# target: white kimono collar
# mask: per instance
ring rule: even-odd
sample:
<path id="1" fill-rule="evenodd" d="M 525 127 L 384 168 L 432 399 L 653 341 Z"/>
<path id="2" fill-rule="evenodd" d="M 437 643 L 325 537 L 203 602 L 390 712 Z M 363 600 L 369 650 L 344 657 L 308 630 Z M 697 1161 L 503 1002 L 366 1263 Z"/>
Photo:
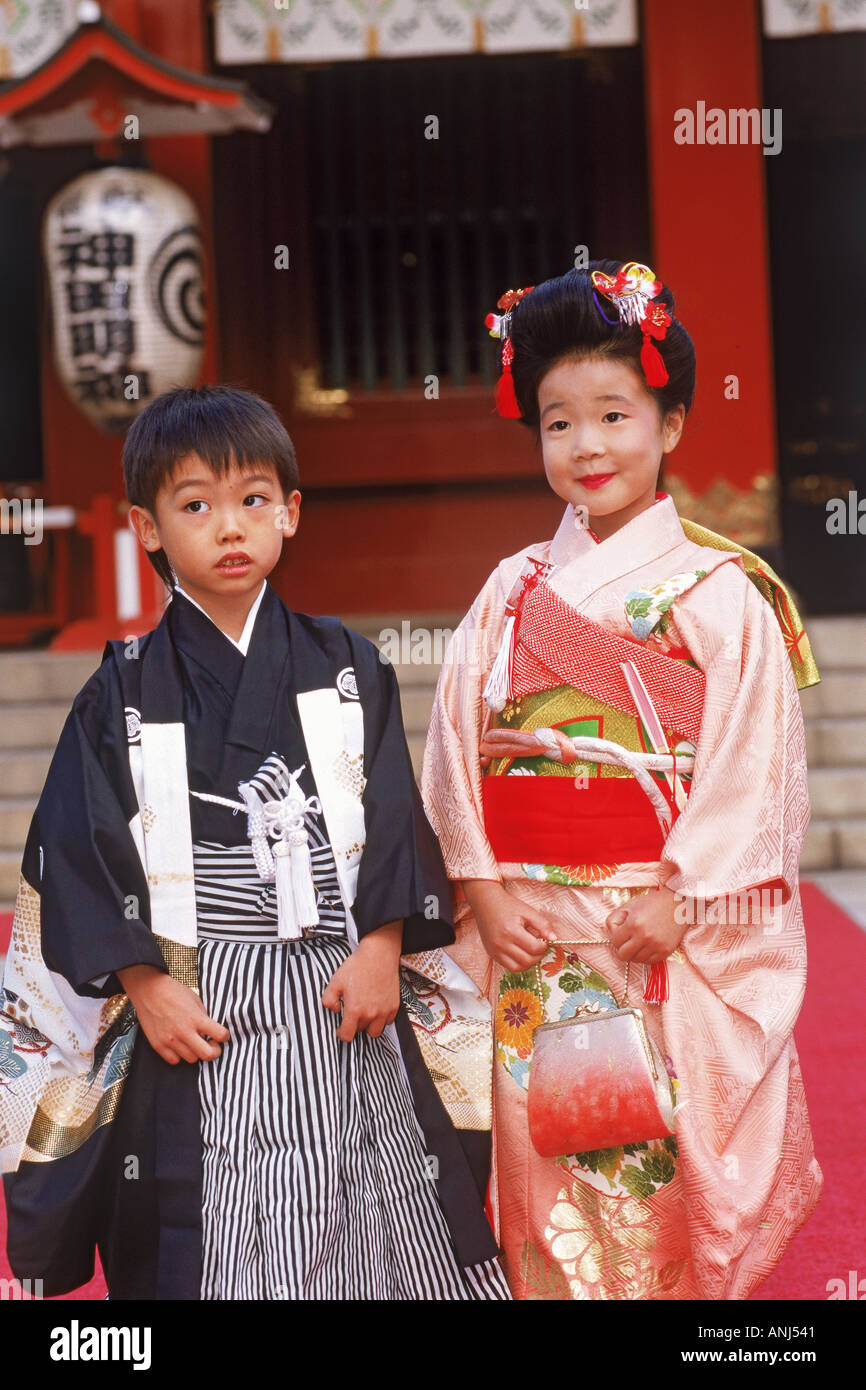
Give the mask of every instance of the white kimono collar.
<path id="1" fill-rule="evenodd" d="M 573 505 L 569 504 L 550 545 L 548 559 L 555 568 L 548 581 L 553 589 L 569 602 L 573 602 L 576 584 L 583 598 L 613 577 L 630 573 L 643 564 L 655 560 L 688 541 L 671 495 L 663 492 L 654 503 L 605 540 L 599 542 L 585 526 L 578 524 Z"/>
<path id="2" fill-rule="evenodd" d="M 256 618 L 267 587 L 267 581 L 263 580 L 260 590 L 249 612 L 239 639 L 234 639 L 222 630 L 224 636 L 246 656 L 248 651 Z M 179 585 L 175 585 L 176 592 L 180 593 L 212 622 L 214 621 L 202 606 L 195 600 Z M 215 622 L 213 626 L 218 626 Z"/>

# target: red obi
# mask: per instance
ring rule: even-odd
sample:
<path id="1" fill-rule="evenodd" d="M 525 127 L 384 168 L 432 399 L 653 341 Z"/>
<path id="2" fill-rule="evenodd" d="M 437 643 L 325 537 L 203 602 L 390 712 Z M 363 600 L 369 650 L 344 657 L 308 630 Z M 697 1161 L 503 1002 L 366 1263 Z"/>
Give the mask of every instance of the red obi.
<path id="1" fill-rule="evenodd" d="M 661 858 L 665 837 L 653 806 L 639 784 L 632 777 L 588 777 L 577 787 L 572 776 L 499 775 L 485 777 L 482 790 L 486 834 L 498 861 L 508 863 L 534 863 L 558 865 L 657 862 Z M 670 805 L 668 787 L 656 781 L 661 791 Z"/>

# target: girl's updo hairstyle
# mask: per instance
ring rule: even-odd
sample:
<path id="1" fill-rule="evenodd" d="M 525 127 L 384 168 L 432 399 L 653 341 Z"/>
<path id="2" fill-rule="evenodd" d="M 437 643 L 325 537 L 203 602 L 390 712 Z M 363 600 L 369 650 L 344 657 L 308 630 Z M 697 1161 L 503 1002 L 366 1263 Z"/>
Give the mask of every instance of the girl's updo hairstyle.
<path id="1" fill-rule="evenodd" d="M 510 335 L 514 351 L 512 370 L 513 382 L 522 422 L 536 430 L 539 426 L 538 390 L 541 380 L 560 360 L 568 358 L 606 357 L 632 365 L 646 388 L 656 399 L 662 416 L 682 403 L 687 413 L 691 406 L 695 389 L 696 357 L 691 337 L 677 318 L 673 316 L 664 339 L 655 343 L 670 378 L 664 387 L 648 387 L 640 361 L 642 335 L 639 326 L 619 322 L 616 306 L 596 291 L 605 315 L 616 322 L 608 323 L 595 303 L 591 271 L 600 270 L 614 277 L 624 263 L 612 260 L 599 260 L 537 285 L 511 310 Z M 666 285 L 651 303 L 662 306 L 674 316 L 674 296 Z"/>

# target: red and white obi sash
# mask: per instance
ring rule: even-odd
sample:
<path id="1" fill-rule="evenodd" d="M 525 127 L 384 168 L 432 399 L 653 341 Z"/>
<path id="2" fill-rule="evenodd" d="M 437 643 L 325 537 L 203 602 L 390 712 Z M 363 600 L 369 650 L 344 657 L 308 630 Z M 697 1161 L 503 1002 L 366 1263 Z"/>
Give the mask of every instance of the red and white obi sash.
<path id="1" fill-rule="evenodd" d="M 696 743 L 702 720 L 706 678 L 700 670 L 614 633 L 580 614 L 544 582 L 552 567 L 532 560 L 524 569 L 508 600 L 509 623 L 497 663 L 484 695 L 498 712 L 508 700 L 567 684 L 611 708 L 636 717 L 644 752 L 637 753 L 601 738 L 579 738 L 574 745 L 590 761 L 625 766 L 630 777 L 486 776 L 483 787 L 485 830 L 498 861 L 510 863 L 570 864 L 575 862 L 605 864 L 658 862 L 670 827 L 686 803 L 688 785 L 678 773 L 669 733 Z M 658 769 L 664 773 L 665 786 L 651 775 Z"/>

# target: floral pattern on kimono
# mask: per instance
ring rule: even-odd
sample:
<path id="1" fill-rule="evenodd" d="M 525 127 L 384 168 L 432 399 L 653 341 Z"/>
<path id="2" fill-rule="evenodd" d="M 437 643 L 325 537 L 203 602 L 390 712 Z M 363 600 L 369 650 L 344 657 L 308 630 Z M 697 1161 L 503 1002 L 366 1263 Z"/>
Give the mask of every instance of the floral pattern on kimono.
<path id="1" fill-rule="evenodd" d="M 541 996 L 535 969 L 519 973 L 505 971 L 501 978 L 495 1016 L 496 1057 L 520 1086 L 528 1092 L 534 1029 L 544 1022 L 565 1021 L 586 1008 L 614 1009 L 620 1006 L 604 975 L 587 964 L 576 952 L 555 943 L 541 964 Z M 638 1142 L 609 1149 L 561 1156 L 557 1161 L 572 1177 L 588 1183 L 603 1193 L 621 1197 L 649 1198 L 675 1177 L 676 1137 L 669 1138 Z M 674 1105 L 678 1086 L 670 1058 L 666 1059 Z"/>
<path id="2" fill-rule="evenodd" d="M 569 506 L 553 539 L 503 560 L 474 601 L 442 665 L 424 760 L 422 790 L 457 899 L 458 940 L 448 950 L 485 992 L 496 1012 L 496 1058 L 493 1075 L 494 1173 L 490 1196 L 511 1290 L 518 1299 L 746 1299 L 767 1277 L 818 1200 L 823 1178 L 815 1158 L 793 1029 L 805 987 L 805 937 L 798 888 L 799 857 L 809 818 L 803 719 L 787 643 L 773 606 L 746 573 L 741 555 L 687 538 L 670 497 L 661 493 L 654 504 L 600 544 L 577 526 Z M 500 862 L 486 834 L 479 743 L 492 718 L 481 694 L 503 637 L 505 601 L 529 556 L 556 566 L 545 581 L 575 612 L 617 636 L 697 667 L 706 681 L 689 796 L 655 861 L 584 865 L 578 843 L 567 865 Z M 662 1005 L 644 1005 L 647 1031 L 667 1064 L 676 1098 L 676 1154 L 663 1142 L 629 1151 L 541 1158 L 528 1140 L 526 1079 L 531 1067 L 531 1032 L 542 1008 L 530 974 L 512 977 L 488 957 L 461 885 L 463 880 L 491 880 L 548 917 L 561 939 L 580 941 L 579 964 L 561 963 L 554 1007 L 567 1007 L 582 988 L 624 999 L 625 965 L 609 948 L 606 919 L 621 893 L 664 884 L 689 898 L 714 898 L 756 888 L 777 893 L 770 930 L 746 924 L 695 923 L 668 962 L 670 997 Z M 575 714 L 529 713 L 534 695 L 517 694 L 506 712 L 522 727 L 554 726 Z M 664 605 L 664 627 L 639 642 L 626 604 L 641 593 L 650 619 Z M 669 602 L 664 582 L 689 574 L 697 581 Z M 640 978 L 629 984 L 628 1003 L 641 1004 Z M 482 655 L 476 663 L 459 660 L 466 650 Z M 586 871 L 584 883 L 574 883 L 571 870 Z"/>
<path id="3" fill-rule="evenodd" d="M 707 570 L 697 570 L 674 575 L 654 586 L 629 590 L 625 597 L 625 610 L 635 637 L 643 641 L 656 629 L 663 634 L 667 627 L 669 609 L 677 598 L 706 576 Z"/>

